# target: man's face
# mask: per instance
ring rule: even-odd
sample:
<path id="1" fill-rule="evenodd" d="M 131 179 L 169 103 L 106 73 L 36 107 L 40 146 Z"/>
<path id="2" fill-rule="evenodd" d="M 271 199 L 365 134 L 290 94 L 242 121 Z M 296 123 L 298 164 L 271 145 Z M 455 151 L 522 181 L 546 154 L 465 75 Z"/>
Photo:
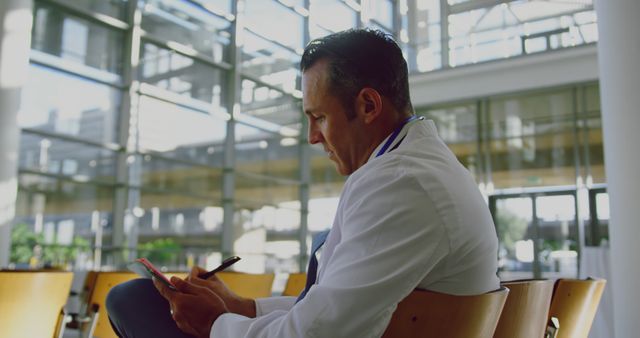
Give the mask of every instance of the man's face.
<path id="1" fill-rule="evenodd" d="M 338 97 L 331 94 L 328 87 L 328 61 L 321 60 L 305 71 L 302 76 L 303 107 L 309 121 L 308 138 L 310 144 L 322 144 L 330 160 L 335 163 L 337 171 L 342 175 L 348 175 L 355 171 L 367 161 L 370 153 L 367 149 L 366 138 L 364 134 L 365 127 L 357 115 L 349 121 L 347 112 Z"/>

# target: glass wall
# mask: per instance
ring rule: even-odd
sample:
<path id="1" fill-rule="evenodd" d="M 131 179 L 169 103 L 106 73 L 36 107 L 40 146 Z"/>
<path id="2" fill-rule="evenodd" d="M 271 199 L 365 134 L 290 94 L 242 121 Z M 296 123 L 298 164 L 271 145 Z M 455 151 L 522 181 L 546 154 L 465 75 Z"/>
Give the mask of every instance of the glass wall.
<path id="1" fill-rule="evenodd" d="M 235 268 L 251 272 L 295 272 L 304 267 L 311 235 L 330 226 L 344 178 L 339 176 L 321 148 L 307 145 L 301 103 L 299 60 L 305 45 L 313 38 L 352 27 L 377 27 L 394 34 L 394 1 L 371 2 L 365 6 L 358 1 L 192 0 L 119 0 L 103 1 L 35 0 L 30 73 L 22 94 L 19 188 L 11 264 L 20 267 L 55 266 L 78 269 L 120 269 L 135 256 L 146 256 L 163 268 L 182 271 L 195 263 L 207 267 L 217 264 L 224 256 L 234 253 L 244 258 Z M 339 19 L 327 20 L 327 13 L 339 13 Z"/>
<path id="2" fill-rule="evenodd" d="M 306 0 L 200 0 L 117 0 L 105 1 L 35 0 L 30 75 L 22 94 L 19 190 L 12 254 L 13 265 L 26 267 L 57 266 L 100 269 L 119 269 L 134 256 L 146 256 L 167 269 L 184 270 L 194 264 L 210 267 L 232 252 L 247 258 L 236 265 L 242 271 L 294 272 L 304 268 L 311 235 L 330 227 L 345 177 L 338 175 L 321 146 L 307 146 L 305 122 L 301 110 L 299 59 L 306 43 L 317 37 L 353 27 L 377 27 L 401 39 L 412 71 L 426 71 L 589 43 L 597 40 L 592 2 L 540 4 L 533 1 L 509 2 L 495 6 L 476 1 L 402 0 L 398 1 Z M 517 271 L 516 241 L 547 240 L 547 245 L 521 244 L 539 263 L 536 271 L 531 264 L 526 272 L 566 272 L 583 236 L 594 246 L 607 241 L 607 218 L 600 110 L 597 84 L 590 83 L 526 93 L 520 93 L 419 108 L 418 113 L 435 120 L 442 137 L 472 174 L 487 197 L 513 197 L 513 189 L 532 191 L 562 190 L 575 207 L 574 214 L 557 216 L 540 208 L 556 200 L 528 195 L 530 208 L 515 214 L 521 219 L 497 228 L 502 239 L 514 242 L 503 248 L 504 271 Z M 500 198 L 495 205 L 507 212 L 515 202 Z M 534 234 L 535 223 L 549 231 Z"/>
<path id="3" fill-rule="evenodd" d="M 571 185 L 576 183 L 576 161 L 574 149 L 575 141 L 574 127 L 577 122 L 571 89 L 553 91 L 552 92 L 500 98 L 490 100 L 487 118 L 487 131 L 491 170 L 491 178 L 494 188 L 499 189 L 514 187 Z"/>
<path id="4" fill-rule="evenodd" d="M 418 108 L 416 112 L 435 121 L 441 136 L 460 160 L 476 177 L 477 182 L 489 192 L 513 188 L 522 188 L 604 183 L 602 151 L 601 123 L 598 88 L 597 84 L 579 84 L 579 85 L 497 96 L 470 101 Z"/>
<path id="5" fill-rule="evenodd" d="M 399 9 L 402 27 L 399 36 L 404 45 L 411 71 L 421 72 L 519 56 L 594 43 L 598 40 L 597 20 L 592 0 L 543 2 L 531 0 L 490 2 L 475 0 L 467 1 L 447 0 L 399 0 Z"/>
<path id="6" fill-rule="evenodd" d="M 461 162 L 475 177 L 480 189 L 487 197 L 494 219 L 500 243 L 499 261 L 501 279 L 577 277 L 580 249 L 585 245 L 604 245 L 608 237 L 608 211 L 607 196 L 603 186 L 604 174 L 598 84 L 588 83 L 523 93 L 517 93 L 431 107 L 418 108 L 418 113 L 434 120 L 441 136 Z"/>
<path id="7" fill-rule="evenodd" d="M 19 157 L 19 189 L 16 214 L 12 236 L 11 263 L 18 267 L 62 266 L 89 269 L 114 264 L 115 258 L 109 250 L 114 223 L 114 188 L 118 183 L 118 158 L 123 151 L 119 129 L 124 92 L 122 87 L 124 31 L 117 27 L 121 22 L 123 3 L 98 4 L 80 0 L 77 11 L 67 11 L 67 2 L 35 2 L 31 62 L 27 82 L 23 89 L 21 107 L 18 122 L 22 130 Z M 115 26 L 83 14 L 90 10 L 114 17 Z"/>

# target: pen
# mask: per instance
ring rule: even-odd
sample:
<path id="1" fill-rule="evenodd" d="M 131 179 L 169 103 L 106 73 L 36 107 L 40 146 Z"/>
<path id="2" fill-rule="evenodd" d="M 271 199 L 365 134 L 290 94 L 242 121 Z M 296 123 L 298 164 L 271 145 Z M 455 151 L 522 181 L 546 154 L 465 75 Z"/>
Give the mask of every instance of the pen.
<path id="1" fill-rule="evenodd" d="M 237 256 L 231 256 L 223 261 L 220 266 L 219 266 L 213 270 L 210 271 L 197 276 L 201 279 L 207 279 L 212 276 L 216 273 L 226 269 L 227 268 L 232 265 L 239 261 L 241 258 Z"/>

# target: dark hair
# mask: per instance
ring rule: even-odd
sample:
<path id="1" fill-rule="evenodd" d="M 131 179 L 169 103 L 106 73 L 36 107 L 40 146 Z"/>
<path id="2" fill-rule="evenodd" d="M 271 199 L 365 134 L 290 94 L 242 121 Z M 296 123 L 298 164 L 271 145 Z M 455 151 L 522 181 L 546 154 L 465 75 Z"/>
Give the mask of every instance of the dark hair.
<path id="1" fill-rule="evenodd" d="M 351 29 L 313 40 L 307 45 L 301 58 L 300 67 L 302 73 L 320 60 L 326 58 L 329 62 L 329 91 L 340 99 L 351 118 L 356 114 L 353 110 L 354 99 L 362 88 L 369 87 L 374 89 L 391 100 L 395 108 L 401 113 L 412 109 L 409 92 L 407 64 L 400 48 L 390 35 L 379 30 L 363 29 Z"/>

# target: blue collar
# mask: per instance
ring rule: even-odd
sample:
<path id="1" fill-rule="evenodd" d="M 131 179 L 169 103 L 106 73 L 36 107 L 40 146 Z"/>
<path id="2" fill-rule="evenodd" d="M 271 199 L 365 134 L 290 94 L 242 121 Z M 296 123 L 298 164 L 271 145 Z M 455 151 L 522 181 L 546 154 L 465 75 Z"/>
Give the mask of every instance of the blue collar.
<path id="1" fill-rule="evenodd" d="M 404 127 L 407 124 L 418 119 L 423 119 L 423 117 L 418 117 L 417 115 L 413 115 L 403 121 L 394 131 L 377 154 L 376 153 L 376 157 L 378 157 L 385 153 L 389 147 L 395 140 L 398 136 L 401 131 Z"/>

